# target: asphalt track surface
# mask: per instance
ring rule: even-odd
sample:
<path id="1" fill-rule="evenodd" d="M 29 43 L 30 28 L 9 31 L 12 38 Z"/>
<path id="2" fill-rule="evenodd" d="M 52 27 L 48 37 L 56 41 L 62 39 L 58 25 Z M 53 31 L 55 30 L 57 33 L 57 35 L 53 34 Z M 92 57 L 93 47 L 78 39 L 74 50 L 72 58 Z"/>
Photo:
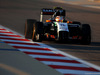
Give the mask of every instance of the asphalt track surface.
<path id="1" fill-rule="evenodd" d="M 22 33 L 20 34 L 24 35 L 24 31 L 25 21 L 27 19 L 34 19 L 39 20 L 40 16 L 40 12 L 42 8 L 52 8 L 56 6 L 60 6 L 64 8 L 67 12 L 66 13 L 67 17 L 66 18 L 73 21 L 80 21 L 82 23 L 86 23 L 90 24 L 92 32 L 92 41 L 91 45 L 87 45 L 73 44 L 56 43 L 52 41 L 44 41 L 42 42 L 50 46 L 51 46 L 60 50 L 68 53 L 72 55 L 87 61 L 97 65 L 100 66 L 100 28 L 99 30 L 100 26 L 100 11 L 99 9 L 95 9 L 86 7 L 76 6 L 78 5 L 73 5 L 58 3 L 51 2 L 43 0 L 0 0 L 0 24 L 13 30 L 19 32 L 17 33 Z"/>

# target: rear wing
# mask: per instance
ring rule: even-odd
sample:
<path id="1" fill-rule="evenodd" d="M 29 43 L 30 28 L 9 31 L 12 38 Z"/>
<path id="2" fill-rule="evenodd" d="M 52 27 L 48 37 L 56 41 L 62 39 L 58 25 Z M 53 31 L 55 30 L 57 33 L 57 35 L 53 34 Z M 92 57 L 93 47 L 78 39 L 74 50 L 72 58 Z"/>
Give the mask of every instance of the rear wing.
<path id="1" fill-rule="evenodd" d="M 53 15 L 55 12 L 55 10 L 53 9 L 42 9 L 41 14 L 42 15 Z"/>
<path id="2" fill-rule="evenodd" d="M 53 9 L 43 8 L 41 11 L 40 21 L 42 22 L 43 16 L 44 15 L 53 15 L 51 16 L 55 15 L 57 16 L 60 15 L 65 16 L 65 10 L 61 9 Z"/>

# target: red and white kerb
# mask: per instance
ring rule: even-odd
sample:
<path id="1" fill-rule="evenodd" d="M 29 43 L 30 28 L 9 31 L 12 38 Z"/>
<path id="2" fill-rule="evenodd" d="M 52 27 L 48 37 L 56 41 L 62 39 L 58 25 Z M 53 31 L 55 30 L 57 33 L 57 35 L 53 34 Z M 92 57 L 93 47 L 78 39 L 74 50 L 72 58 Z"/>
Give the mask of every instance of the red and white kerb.
<path id="1" fill-rule="evenodd" d="M 19 35 L 18 35 L 11 31 L 7 31 L 9 30 L 3 27 L 1 28 L 0 29 L 0 40 L 1 40 L 6 43 L 19 50 L 20 51 L 25 52 L 23 53 L 27 54 L 33 58 L 36 59 L 41 62 L 49 66 L 50 67 L 51 67 L 64 75 L 90 75 L 92 74 L 97 75 L 95 74 L 100 75 L 100 70 L 95 69 L 95 68 L 85 64 L 69 56 L 66 56 L 63 54 L 59 52 L 61 51 L 57 50 L 53 50 L 55 49 L 44 44 L 34 42 L 24 38 Z"/>

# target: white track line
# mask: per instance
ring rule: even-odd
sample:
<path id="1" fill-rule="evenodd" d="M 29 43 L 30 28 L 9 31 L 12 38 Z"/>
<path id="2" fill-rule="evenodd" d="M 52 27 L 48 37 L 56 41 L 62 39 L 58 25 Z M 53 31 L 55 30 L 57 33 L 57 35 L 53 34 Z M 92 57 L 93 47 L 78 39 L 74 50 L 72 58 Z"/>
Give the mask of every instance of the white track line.
<path id="1" fill-rule="evenodd" d="M 40 48 L 48 48 L 46 47 L 33 45 L 28 45 L 16 44 L 10 44 L 8 45 L 14 46 L 18 46 L 25 47 L 29 47 Z"/>
<path id="2" fill-rule="evenodd" d="M 43 53 L 54 53 L 50 51 L 39 50 L 35 50 L 27 49 L 17 49 L 19 50 L 25 52 L 23 51 L 28 52 L 32 52 Z"/>
<path id="3" fill-rule="evenodd" d="M 46 61 L 40 61 L 43 63 L 49 65 L 56 65 L 67 66 L 80 67 L 90 67 L 85 65 L 83 64 L 81 64 L 77 63 L 79 64 L 75 63 L 70 63 L 58 62 Z"/>
<path id="4" fill-rule="evenodd" d="M 70 73 L 68 74 L 74 74 L 85 75 L 100 75 L 100 73 L 88 71 L 83 71 L 79 70 L 81 71 L 77 70 L 73 70 L 63 69 L 55 69 L 58 71 L 64 74 L 68 73 L 66 74 Z M 84 74 L 84 73 L 85 73 L 86 74 Z M 89 74 L 90 73 L 92 74 Z"/>
<path id="5" fill-rule="evenodd" d="M 49 60 L 49 58 L 53 59 L 57 59 L 66 60 L 73 60 L 68 57 L 55 56 L 43 55 L 33 55 L 29 54 L 29 56 L 36 58 L 48 58 Z"/>

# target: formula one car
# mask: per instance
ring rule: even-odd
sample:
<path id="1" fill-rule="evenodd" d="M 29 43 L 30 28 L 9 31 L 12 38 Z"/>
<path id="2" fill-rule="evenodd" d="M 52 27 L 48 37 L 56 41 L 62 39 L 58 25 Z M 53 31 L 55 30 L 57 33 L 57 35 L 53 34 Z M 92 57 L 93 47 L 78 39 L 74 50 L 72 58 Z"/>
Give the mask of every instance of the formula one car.
<path id="1" fill-rule="evenodd" d="M 39 41 L 39 42 L 46 39 L 54 39 L 55 41 L 59 41 L 68 42 L 70 40 L 76 40 L 80 42 L 82 44 L 90 44 L 91 42 L 91 29 L 89 24 L 82 24 L 79 22 L 75 21 L 71 21 L 65 20 L 66 13 L 65 10 L 60 7 L 57 7 L 53 9 L 44 8 L 42 9 L 40 17 L 40 21 L 36 21 L 35 19 L 27 19 L 25 26 L 25 38 L 30 39 L 32 39 L 34 41 Z M 46 22 L 43 22 L 43 16 L 46 15 L 50 16 L 50 19 L 46 20 Z"/>

